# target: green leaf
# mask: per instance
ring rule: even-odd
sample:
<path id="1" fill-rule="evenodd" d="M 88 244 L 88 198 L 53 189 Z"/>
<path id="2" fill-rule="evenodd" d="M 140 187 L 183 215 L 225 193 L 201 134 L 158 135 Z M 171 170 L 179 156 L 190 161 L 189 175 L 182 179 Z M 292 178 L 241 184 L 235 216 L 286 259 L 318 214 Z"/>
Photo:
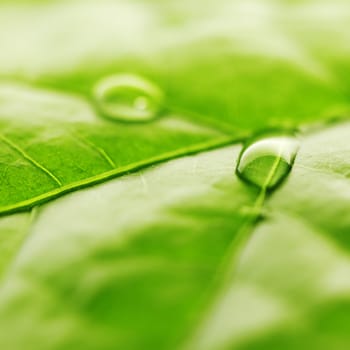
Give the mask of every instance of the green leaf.
<path id="1" fill-rule="evenodd" d="M 320 5 L 319 11 L 315 11 L 303 4 L 293 5 L 288 2 L 258 4 L 253 0 L 248 7 L 243 0 L 231 4 L 227 1 L 209 2 L 200 9 L 187 1 L 176 4 L 133 1 L 129 2 L 93 1 L 86 3 L 77 1 L 61 3 L 49 2 L 2 4 L 0 16 L 0 31 L 3 36 L 0 46 L 0 74 L 4 79 L 0 87 L 1 163 L 0 167 L 1 181 L 7 187 L 0 199 L 0 213 L 7 213 L 25 209 L 66 192 L 114 177 L 153 163 L 221 145 L 266 127 L 291 128 L 317 120 L 346 115 L 349 111 L 349 101 L 333 63 L 346 56 L 339 46 L 343 41 L 339 31 L 347 29 L 344 16 L 337 24 L 336 40 L 332 41 L 334 61 L 317 59 L 312 55 L 319 52 L 317 44 L 305 40 L 316 35 L 313 23 L 318 23 L 318 13 L 327 10 L 327 2 Z M 152 79 L 164 92 L 166 97 L 164 118 L 138 126 L 107 122 L 95 111 L 96 103 L 93 94 L 96 83 L 103 77 L 128 71 Z M 299 20 L 307 26 L 307 35 L 300 38 L 300 33 L 291 29 Z M 349 7 L 340 1 L 333 4 L 336 14 Z M 28 85 L 19 85 L 20 80 Z M 43 87 L 35 90 L 34 85 Z"/>
<path id="2" fill-rule="evenodd" d="M 4 1 L 0 5 L 0 216 L 0 348 L 12 350 L 130 349 L 209 350 L 242 349 L 301 349 L 342 350 L 350 347 L 349 188 L 349 123 L 332 125 L 330 120 L 349 116 L 349 3 L 344 0 L 297 1 L 279 0 L 152 1 L 148 0 L 115 1 Z M 94 92 L 99 81 L 117 74 L 132 74 L 150 80 L 157 110 L 161 106 L 162 113 L 144 124 L 108 120 Z M 279 168 L 281 154 L 255 162 L 242 177 L 263 188 L 253 187 L 237 177 L 236 166 L 242 146 L 228 144 L 243 141 L 254 133 L 299 129 L 301 147 L 289 174 L 292 161 Z M 157 106 L 159 96 L 165 96 L 164 105 Z M 49 203 L 42 202 L 75 191 Z M 88 189 L 81 188 L 107 181 Z"/>
<path id="3" fill-rule="evenodd" d="M 156 82 L 166 93 L 168 107 L 187 111 L 197 120 L 230 130 L 234 127 L 250 131 L 267 127 L 284 125 L 291 126 L 344 114 L 349 112 L 349 98 L 345 88 L 344 75 L 349 69 L 336 62 L 349 60 L 350 52 L 345 49 L 349 32 L 347 17 L 350 5 L 342 0 L 313 2 L 309 1 L 294 2 L 286 1 L 207 1 L 198 7 L 196 1 L 136 1 L 120 2 L 102 1 L 43 2 L 37 5 L 17 4 L 5 7 L 0 20 L 0 31 L 5 34 L 1 46 L 0 73 L 10 78 L 22 79 L 42 86 L 74 92 L 90 98 L 93 85 L 102 77 L 121 72 L 128 72 L 148 77 Z M 25 42 L 21 47 L 12 45 L 15 41 Z M 328 26 L 323 26 L 326 19 Z"/>
<path id="4" fill-rule="evenodd" d="M 304 139 L 289 178 L 267 201 L 264 208 L 265 218 L 250 232 L 251 238 L 242 254 L 239 265 L 234 267 L 231 279 L 222 289 L 190 346 L 191 349 L 311 349 L 345 349 L 350 343 L 349 330 L 350 274 L 349 235 L 350 222 L 347 213 L 349 209 L 349 150 L 348 137 L 350 130 L 350 124 L 346 123 L 313 133 Z"/>
<path id="5" fill-rule="evenodd" d="M 10 212 L 25 208 L 72 190 L 108 179 L 151 164 L 227 143 L 238 137 L 238 131 L 234 137 L 187 121 L 173 113 L 169 112 L 158 120 L 149 123 L 138 125 L 110 122 L 98 116 L 91 106 L 84 101 L 62 94 L 47 92 L 20 86 L 6 85 L 0 88 L 0 96 L 5 100 L 0 106 L 0 118 L 1 132 L 0 136 L 1 154 L 0 172 L 3 189 L 0 199 L 0 213 Z"/>
<path id="6" fill-rule="evenodd" d="M 240 148 L 236 146 L 170 161 L 154 168 L 120 178 L 87 190 L 77 192 L 43 206 L 27 233 L 30 237 L 7 268 L 0 294 L 0 324 L 3 331 L 0 343 L 3 348 L 20 349 L 68 349 L 80 347 L 88 349 L 114 349 L 116 345 L 124 349 L 158 348 L 171 349 L 221 349 L 241 347 L 264 349 L 279 348 L 322 348 L 343 349 L 342 344 L 349 344 L 349 284 L 348 279 L 350 263 L 344 240 L 350 226 L 346 213 L 349 209 L 347 174 L 349 170 L 347 136 L 350 130 L 350 124 L 342 124 L 304 136 L 292 171 L 285 183 L 268 198 L 265 205 L 256 213 L 259 191 L 238 179 L 234 171 Z"/>

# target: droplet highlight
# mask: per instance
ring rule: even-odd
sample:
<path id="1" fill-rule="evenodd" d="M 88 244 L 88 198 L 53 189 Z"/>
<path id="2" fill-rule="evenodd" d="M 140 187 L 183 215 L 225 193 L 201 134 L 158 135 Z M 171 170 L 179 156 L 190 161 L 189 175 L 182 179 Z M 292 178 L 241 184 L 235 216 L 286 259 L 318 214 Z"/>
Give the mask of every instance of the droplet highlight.
<path id="1" fill-rule="evenodd" d="M 282 136 L 272 136 L 255 139 L 248 143 L 243 149 L 240 154 L 236 170 L 237 175 L 243 180 L 260 188 L 265 190 L 272 189 L 279 185 L 286 177 L 289 173 L 292 167 L 299 148 L 299 142 L 294 136 L 284 135 Z"/>
<path id="2" fill-rule="evenodd" d="M 104 117 L 115 120 L 130 122 L 143 122 L 151 120 L 157 117 L 162 110 L 164 97 L 162 90 L 158 86 L 147 80 L 139 76 L 130 74 L 118 74 L 106 77 L 96 83 L 93 92 L 95 103 L 99 111 Z"/>

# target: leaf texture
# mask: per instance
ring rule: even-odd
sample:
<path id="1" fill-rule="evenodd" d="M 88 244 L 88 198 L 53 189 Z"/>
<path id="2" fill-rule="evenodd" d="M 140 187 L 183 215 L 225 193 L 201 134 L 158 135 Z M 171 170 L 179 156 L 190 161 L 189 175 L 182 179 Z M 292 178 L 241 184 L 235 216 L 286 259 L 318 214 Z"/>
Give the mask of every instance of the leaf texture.
<path id="1" fill-rule="evenodd" d="M 261 0 L 156 1 L 152 0 L 111 1 L 3 1 L 0 5 L 0 349 L 13 350 L 125 350 L 237 350 L 290 349 L 344 350 L 350 347 L 349 175 L 350 171 L 349 123 L 345 120 L 349 115 L 350 4 L 345 0 Z M 275 191 L 260 190 L 241 181 L 234 172 L 243 141 L 261 131 L 298 131 L 301 146 L 290 174 Z M 99 79 L 120 73 L 134 74 L 151 81 L 163 91 L 165 99 L 161 115 L 146 123 L 130 123 L 107 120 L 98 109 L 93 91 Z"/>
<path id="2" fill-rule="evenodd" d="M 43 206 L 27 232 L 30 236 L 6 270 L 0 295 L 0 322 L 3 333 L 1 345 L 6 348 L 53 349 L 81 347 L 89 349 L 114 349 L 116 344 L 125 349 L 158 348 L 171 349 L 292 348 L 327 348 L 342 349 L 342 345 L 349 343 L 347 306 L 349 294 L 348 272 L 350 262 L 344 240 L 349 229 L 347 216 L 337 216 L 348 208 L 347 171 L 349 164 L 345 159 L 349 149 L 346 139 L 350 129 L 349 124 L 341 124 L 305 135 L 292 172 L 280 189 L 267 198 L 258 218 L 251 210 L 260 192 L 240 181 L 233 172 L 240 148 L 235 146 L 183 158 L 82 191 L 77 192 Z"/>

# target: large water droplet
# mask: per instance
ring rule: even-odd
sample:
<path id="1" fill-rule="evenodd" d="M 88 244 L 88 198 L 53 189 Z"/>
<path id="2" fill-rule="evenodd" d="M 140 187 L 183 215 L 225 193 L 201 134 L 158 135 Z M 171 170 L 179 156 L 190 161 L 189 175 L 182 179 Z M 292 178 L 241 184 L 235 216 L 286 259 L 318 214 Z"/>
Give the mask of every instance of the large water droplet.
<path id="1" fill-rule="evenodd" d="M 272 136 L 256 139 L 250 142 L 245 146 L 240 154 L 236 170 L 237 173 L 240 178 L 263 189 L 270 189 L 275 187 L 283 181 L 290 171 L 299 147 L 299 141 L 293 136 L 284 135 L 282 136 Z"/>
<path id="2" fill-rule="evenodd" d="M 149 121 L 158 116 L 163 104 L 164 95 L 158 86 L 147 80 L 136 75 L 126 74 L 118 74 L 104 78 L 96 83 L 93 93 L 96 105 L 102 115 L 108 118 L 122 121 L 135 122 Z"/>

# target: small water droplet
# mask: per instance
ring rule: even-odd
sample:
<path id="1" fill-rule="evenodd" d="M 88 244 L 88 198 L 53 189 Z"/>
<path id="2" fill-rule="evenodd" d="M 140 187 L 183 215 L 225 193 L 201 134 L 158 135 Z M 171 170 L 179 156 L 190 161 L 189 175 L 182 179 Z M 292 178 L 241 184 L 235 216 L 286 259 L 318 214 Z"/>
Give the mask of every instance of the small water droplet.
<path id="1" fill-rule="evenodd" d="M 106 117 L 112 119 L 131 122 L 139 122 L 151 120 L 158 116 L 163 104 L 164 95 L 157 85 L 139 76 L 128 74 L 119 74 L 106 77 L 96 83 L 93 92 L 96 105 L 101 114 Z"/>
<path id="2" fill-rule="evenodd" d="M 240 154 L 236 170 L 237 175 L 242 179 L 263 189 L 272 189 L 282 182 L 288 174 L 291 169 L 299 147 L 299 142 L 295 137 L 288 135 L 281 136 L 271 136 L 255 139 L 248 143 L 243 149 Z"/>

